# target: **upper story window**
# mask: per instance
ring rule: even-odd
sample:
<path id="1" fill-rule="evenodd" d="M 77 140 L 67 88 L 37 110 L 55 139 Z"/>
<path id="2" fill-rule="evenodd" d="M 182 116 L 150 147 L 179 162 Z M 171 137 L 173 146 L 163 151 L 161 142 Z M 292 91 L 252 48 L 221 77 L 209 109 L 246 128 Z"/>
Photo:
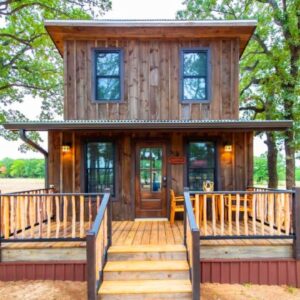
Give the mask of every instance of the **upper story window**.
<path id="1" fill-rule="evenodd" d="M 95 101 L 120 101 L 122 98 L 122 51 L 117 49 L 118 50 L 110 50 L 107 49 L 103 50 L 96 50 L 95 53 Z"/>
<path id="2" fill-rule="evenodd" d="M 208 64 L 208 50 L 198 49 L 185 49 L 181 51 L 181 101 L 209 101 L 209 87 Z"/>

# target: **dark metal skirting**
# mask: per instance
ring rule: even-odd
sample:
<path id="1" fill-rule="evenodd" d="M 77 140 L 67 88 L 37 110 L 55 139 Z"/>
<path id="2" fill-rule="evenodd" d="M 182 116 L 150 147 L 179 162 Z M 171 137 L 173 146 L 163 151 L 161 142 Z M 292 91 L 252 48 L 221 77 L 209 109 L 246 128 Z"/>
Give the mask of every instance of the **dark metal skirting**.
<path id="1" fill-rule="evenodd" d="M 8 281 L 31 280 L 51 280 L 74 281 L 87 281 L 86 270 L 86 261 L 51 261 L 47 262 L 41 261 L 43 262 L 4 262 L 0 263 L 0 281 Z"/>
<path id="2" fill-rule="evenodd" d="M 300 288 L 300 261 L 293 259 L 274 259 L 253 260 L 201 260 L 201 283 L 209 282 L 214 283 L 243 284 L 247 283 L 263 285 L 286 285 Z"/>

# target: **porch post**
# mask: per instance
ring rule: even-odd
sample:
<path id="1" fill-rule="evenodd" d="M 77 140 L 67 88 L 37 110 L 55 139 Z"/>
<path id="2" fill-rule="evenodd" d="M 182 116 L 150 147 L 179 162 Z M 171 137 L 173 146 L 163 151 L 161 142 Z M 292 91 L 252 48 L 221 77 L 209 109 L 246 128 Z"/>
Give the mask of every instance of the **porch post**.
<path id="1" fill-rule="evenodd" d="M 184 200 L 184 212 L 183 216 L 184 228 L 184 244 L 186 247 L 187 243 L 186 245 L 187 230 L 187 226 L 186 222 L 187 223 L 186 211 L 185 198 Z M 189 192 L 189 188 L 188 187 L 184 187 L 184 193 L 187 192 Z"/>
<path id="2" fill-rule="evenodd" d="M 87 289 L 88 299 L 91 300 L 96 300 L 97 298 L 97 288 L 98 286 L 96 274 L 96 237 L 94 232 L 88 232 L 86 238 L 87 252 L 86 250 L 87 258 Z"/>
<path id="3" fill-rule="evenodd" d="M 111 199 L 109 199 L 107 207 L 107 222 L 108 240 L 108 245 L 106 246 L 110 247 L 112 243 L 112 203 Z M 104 192 L 107 193 L 111 193 L 110 188 L 106 188 Z"/>
<path id="4" fill-rule="evenodd" d="M 293 196 L 293 217 L 294 231 L 295 237 L 293 245 L 294 254 L 294 258 L 298 260 L 300 260 L 300 189 L 299 187 L 295 187 L 295 192 Z"/>

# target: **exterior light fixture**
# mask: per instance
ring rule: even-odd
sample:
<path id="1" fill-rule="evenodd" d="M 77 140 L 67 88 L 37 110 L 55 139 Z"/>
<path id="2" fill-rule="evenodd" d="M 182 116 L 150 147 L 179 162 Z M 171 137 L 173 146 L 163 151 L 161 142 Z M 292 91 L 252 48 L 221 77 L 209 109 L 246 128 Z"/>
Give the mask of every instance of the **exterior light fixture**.
<path id="1" fill-rule="evenodd" d="M 61 147 L 63 153 L 69 153 L 71 149 L 71 146 L 68 144 L 62 145 L 62 149 Z"/>
<path id="2" fill-rule="evenodd" d="M 224 147 L 224 151 L 227 152 L 232 152 L 232 145 L 230 144 L 225 144 Z"/>

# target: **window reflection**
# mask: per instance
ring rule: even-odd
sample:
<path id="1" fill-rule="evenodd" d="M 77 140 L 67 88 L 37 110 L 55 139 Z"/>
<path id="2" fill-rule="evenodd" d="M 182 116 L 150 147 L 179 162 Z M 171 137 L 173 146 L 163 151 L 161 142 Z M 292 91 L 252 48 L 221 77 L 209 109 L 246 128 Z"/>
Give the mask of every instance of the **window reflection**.
<path id="1" fill-rule="evenodd" d="M 184 75 L 201 76 L 206 76 L 206 53 L 202 52 L 188 52 L 184 53 L 184 62 L 183 60 L 184 66 Z"/>
<path id="2" fill-rule="evenodd" d="M 204 78 L 185 78 L 184 81 L 184 95 L 183 95 L 185 100 L 190 100 L 197 99 L 202 100 L 206 99 L 206 83 Z"/>
<path id="3" fill-rule="evenodd" d="M 208 70 L 207 55 L 207 51 L 203 50 L 184 50 L 182 53 L 182 62 L 183 66 L 182 75 L 182 96 L 183 100 L 208 100 L 208 95 L 207 93 L 208 89 L 207 85 L 208 83 Z"/>
<path id="4" fill-rule="evenodd" d="M 161 192 L 162 172 L 162 148 L 141 148 L 140 151 L 140 184 L 142 192 Z"/>
<path id="5" fill-rule="evenodd" d="M 190 142 L 188 148 L 188 178 L 189 188 L 192 190 L 203 190 L 203 181 L 209 180 L 215 182 L 215 147 L 213 142 Z"/>
<path id="6" fill-rule="evenodd" d="M 86 147 L 86 160 L 87 192 L 104 192 L 105 189 L 109 187 L 112 192 L 114 191 L 114 154 L 113 143 L 104 142 L 102 143 L 88 143 Z"/>
<path id="7" fill-rule="evenodd" d="M 95 82 L 96 86 L 96 100 L 112 100 L 112 101 L 121 99 L 121 72 L 120 68 L 121 64 L 121 52 L 118 50 L 100 50 L 96 52 L 96 70 L 95 74 L 96 78 Z"/>
<path id="8" fill-rule="evenodd" d="M 119 75 L 120 70 L 119 69 L 119 63 L 120 65 L 119 57 L 119 53 L 113 53 L 105 52 L 103 53 L 99 52 L 97 56 L 97 75 L 102 76 L 100 75 L 106 76 L 115 75 Z"/>

